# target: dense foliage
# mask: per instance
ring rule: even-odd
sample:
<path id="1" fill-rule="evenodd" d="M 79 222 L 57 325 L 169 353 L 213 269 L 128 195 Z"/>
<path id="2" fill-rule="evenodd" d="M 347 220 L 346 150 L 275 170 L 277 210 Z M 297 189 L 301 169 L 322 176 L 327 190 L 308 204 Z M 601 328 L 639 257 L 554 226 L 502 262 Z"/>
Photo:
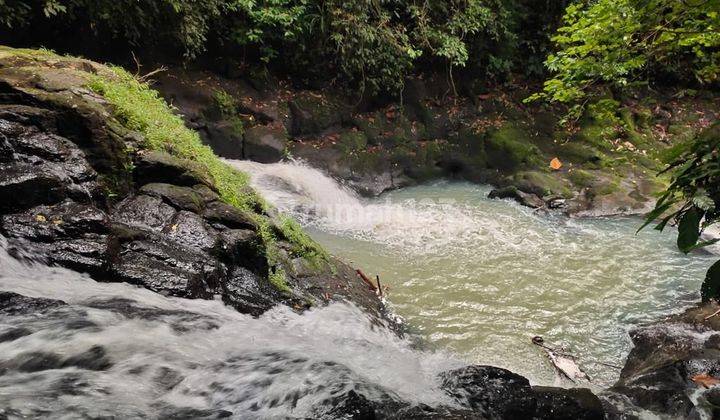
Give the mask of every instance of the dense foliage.
<path id="1" fill-rule="evenodd" d="M 687 253 L 695 249 L 716 243 L 719 239 L 701 240 L 701 234 L 704 229 L 720 221 L 720 125 L 716 125 L 706 131 L 694 141 L 690 148 L 673 162 L 667 170 L 673 172 L 672 182 L 668 189 L 657 202 L 654 210 L 648 214 L 645 226 L 649 223 L 660 220 L 655 229 L 663 230 L 669 222 L 674 221 L 678 227 L 677 245 L 683 252 Z M 701 290 L 704 301 L 720 298 L 720 260 L 709 269 Z"/>
<path id="2" fill-rule="evenodd" d="M 553 101 L 582 105 L 592 93 L 603 87 L 623 87 L 635 81 L 653 82 L 660 80 L 680 82 L 711 83 L 717 81 L 720 74 L 720 0 L 599 0 L 572 4 L 566 10 L 563 20 L 564 24 L 552 39 L 559 51 L 549 55 L 545 63 L 554 76 L 545 83 L 544 91 L 532 97 L 543 98 Z M 579 112 L 583 106 L 577 106 L 574 111 Z"/>
<path id="3" fill-rule="evenodd" d="M 176 51 L 191 59 L 210 49 L 214 55 L 230 55 L 238 61 L 263 62 L 290 72 L 296 77 L 309 79 L 330 78 L 370 93 L 398 93 L 407 75 L 422 68 L 436 68 L 445 71 L 452 83 L 453 69 L 466 68 L 476 77 L 501 77 L 514 69 L 534 71 L 546 51 L 548 35 L 554 29 L 565 6 L 566 0 L 440 0 L 360 0 L 351 2 L 338 0 L 203 0 L 0 0 L 0 33 L 9 28 L 26 44 L 42 44 L 53 49 L 65 38 L 82 37 L 85 42 L 115 42 L 144 50 L 155 47 L 164 52 Z"/>

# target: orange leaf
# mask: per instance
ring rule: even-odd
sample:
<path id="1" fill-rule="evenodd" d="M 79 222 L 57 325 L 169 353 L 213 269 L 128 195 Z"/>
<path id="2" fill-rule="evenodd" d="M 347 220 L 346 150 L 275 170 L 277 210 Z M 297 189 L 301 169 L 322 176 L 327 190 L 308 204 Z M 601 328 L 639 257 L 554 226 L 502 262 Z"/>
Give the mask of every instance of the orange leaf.
<path id="1" fill-rule="evenodd" d="M 698 374 L 691 377 L 691 380 L 697 384 L 705 388 L 709 388 L 716 385 L 720 384 L 720 379 L 714 377 L 707 374 Z"/>
<path id="2" fill-rule="evenodd" d="M 550 163 L 550 168 L 552 168 L 554 170 L 559 170 L 562 166 L 562 162 L 556 157 L 552 159 Z"/>

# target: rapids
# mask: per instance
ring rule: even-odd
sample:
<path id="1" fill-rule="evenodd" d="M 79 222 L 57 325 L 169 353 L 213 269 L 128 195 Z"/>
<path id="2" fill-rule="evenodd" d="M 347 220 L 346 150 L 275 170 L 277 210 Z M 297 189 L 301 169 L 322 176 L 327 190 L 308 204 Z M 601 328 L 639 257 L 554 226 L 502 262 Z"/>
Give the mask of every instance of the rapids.
<path id="1" fill-rule="evenodd" d="M 0 236 L 0 291 L 61 300 L 68 304 L 29 313 L 0 312 L 0 418 L 34 418 L 50 415 L 54 418 L 174 418 L 223 417 L 223 412 L 243 413 L 240 418 L 316 417 L 326 402 L 354 390 L 375 401 L 402 400 L 414 404 L 453 405 L 448 396 L 439 390 L 438 373 L 464 365 L 460 360 L 443 353 L 414 350 L 409 342 L 375 325 L 355 306 L 340 303 L 299 314 L 280 306 L 258 318 L 243 315 L 219 302 L 171 298 L 123 283 L 99 283 L 73 271 L 18 260 L 10 257 Z M 20 338 L 7 340 L 10 334 Z"/>
<path id="2" fill-rule="evenodd" d="M 673 230 L 661 233 L 649 228 L 635 234 L 642 221 L 638 218 L 569 219 L 560 215 L 536 212 L 512 202 L 486 199 L 490 187 L 454 182 L 439 182 L 395 191 L 373 199 L 364 199 L 318 170 L 299 162 L 266 165 L 244 161 L 227 161 L 253 175 L 253 184 L 275 206 L 298 219 L 327 250 L 355 264 L 373 277 L 378 273 L 384 285 L 389 286 L 388 299 L 393 309 L 407 320 L 410 327 L 436 349 L 450 350 L 468 362 L 501 366 L 523 375 L 536 384 L 556 384 L 556 375 L 541 351 L 530 343 L 530 337 L 541 334 L 550 345 L 561 345 L 580 357 L 579 361 L 593 380 L 593 387 L 610 386 L 620 372 L 601 363 L 621 365 L 631 345 L 628 330 L 696 302 L 700 284 L 706 270 L 717 257 L 701 251 L 686 257 L 675 248 Z"/>

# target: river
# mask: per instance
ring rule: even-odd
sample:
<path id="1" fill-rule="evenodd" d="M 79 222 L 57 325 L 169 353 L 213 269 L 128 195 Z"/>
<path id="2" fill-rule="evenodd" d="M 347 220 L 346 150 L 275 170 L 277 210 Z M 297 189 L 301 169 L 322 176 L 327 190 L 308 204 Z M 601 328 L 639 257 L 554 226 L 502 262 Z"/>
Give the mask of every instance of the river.
<path id="1" fill-rule="evenodd" d="M 699 300 L 698 291 L 706 270 L 718 257 L 700 251 L 687 256 L 676 250 L 674 230 L 660 232 L 648 228 L 635 235 L 642 219 L 630 217 L 616 218 L 571 219 L 561 215 L 534 211 L 509 201 L 487 199 L 490 187 L 458 182 L 443 181 L 399 190 L 371 199 L 362 198 L 318 170 L 297 162 L 264 165 L 245 161 L 233 161 L 234 165 L 253 174 L 253 184 L 273 205 L 297 218 L 328 251 L 355 264 L 371 277 L 379 275 L 391 306 L 428 347 L 450 351 L 467 362 L 500 366 L 521 374 L 536 384 L 574 385 L 558 381 L 554 370 L 538 347 L 530 343 L 533 336 L 540 335 L 551 345 L 561 346 L 576 356 L 593 381 L 582 385 L 600 389 L 615 382 L 620 370 L 606 365 L 621 366 L 631 346 L 628 332 L 634 327 L 680 310 Z"/>

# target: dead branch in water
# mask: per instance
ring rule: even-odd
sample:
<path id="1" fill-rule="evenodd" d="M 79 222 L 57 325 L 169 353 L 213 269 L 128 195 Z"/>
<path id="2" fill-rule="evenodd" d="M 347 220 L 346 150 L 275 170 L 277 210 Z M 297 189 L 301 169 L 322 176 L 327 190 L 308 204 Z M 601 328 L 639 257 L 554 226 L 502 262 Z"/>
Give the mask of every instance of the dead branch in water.
<path id="1" fill-rule="evenodd" d="M 710 315 L 705 317 L 704 320 L 706 320 L 706 321 L 720 314 L 720 309 L 714 312 L 714 313 Z"/>
<path id="2" fill-rule="evenodd" d="M 372 290 L 377 292 L 377 287 L 373 283 L 360 269 L 356 269 L 356 272 L 360 277 L 370 288 Z"/>
<path id="3" fill-rule="evenodd" d="M 379 296 L 382 297 L 383 295 L 383 290 L 380 282 L 380 278 L 379 275 L 376 275 L 377 287 L 378 293 L 379 291 Z"/>

